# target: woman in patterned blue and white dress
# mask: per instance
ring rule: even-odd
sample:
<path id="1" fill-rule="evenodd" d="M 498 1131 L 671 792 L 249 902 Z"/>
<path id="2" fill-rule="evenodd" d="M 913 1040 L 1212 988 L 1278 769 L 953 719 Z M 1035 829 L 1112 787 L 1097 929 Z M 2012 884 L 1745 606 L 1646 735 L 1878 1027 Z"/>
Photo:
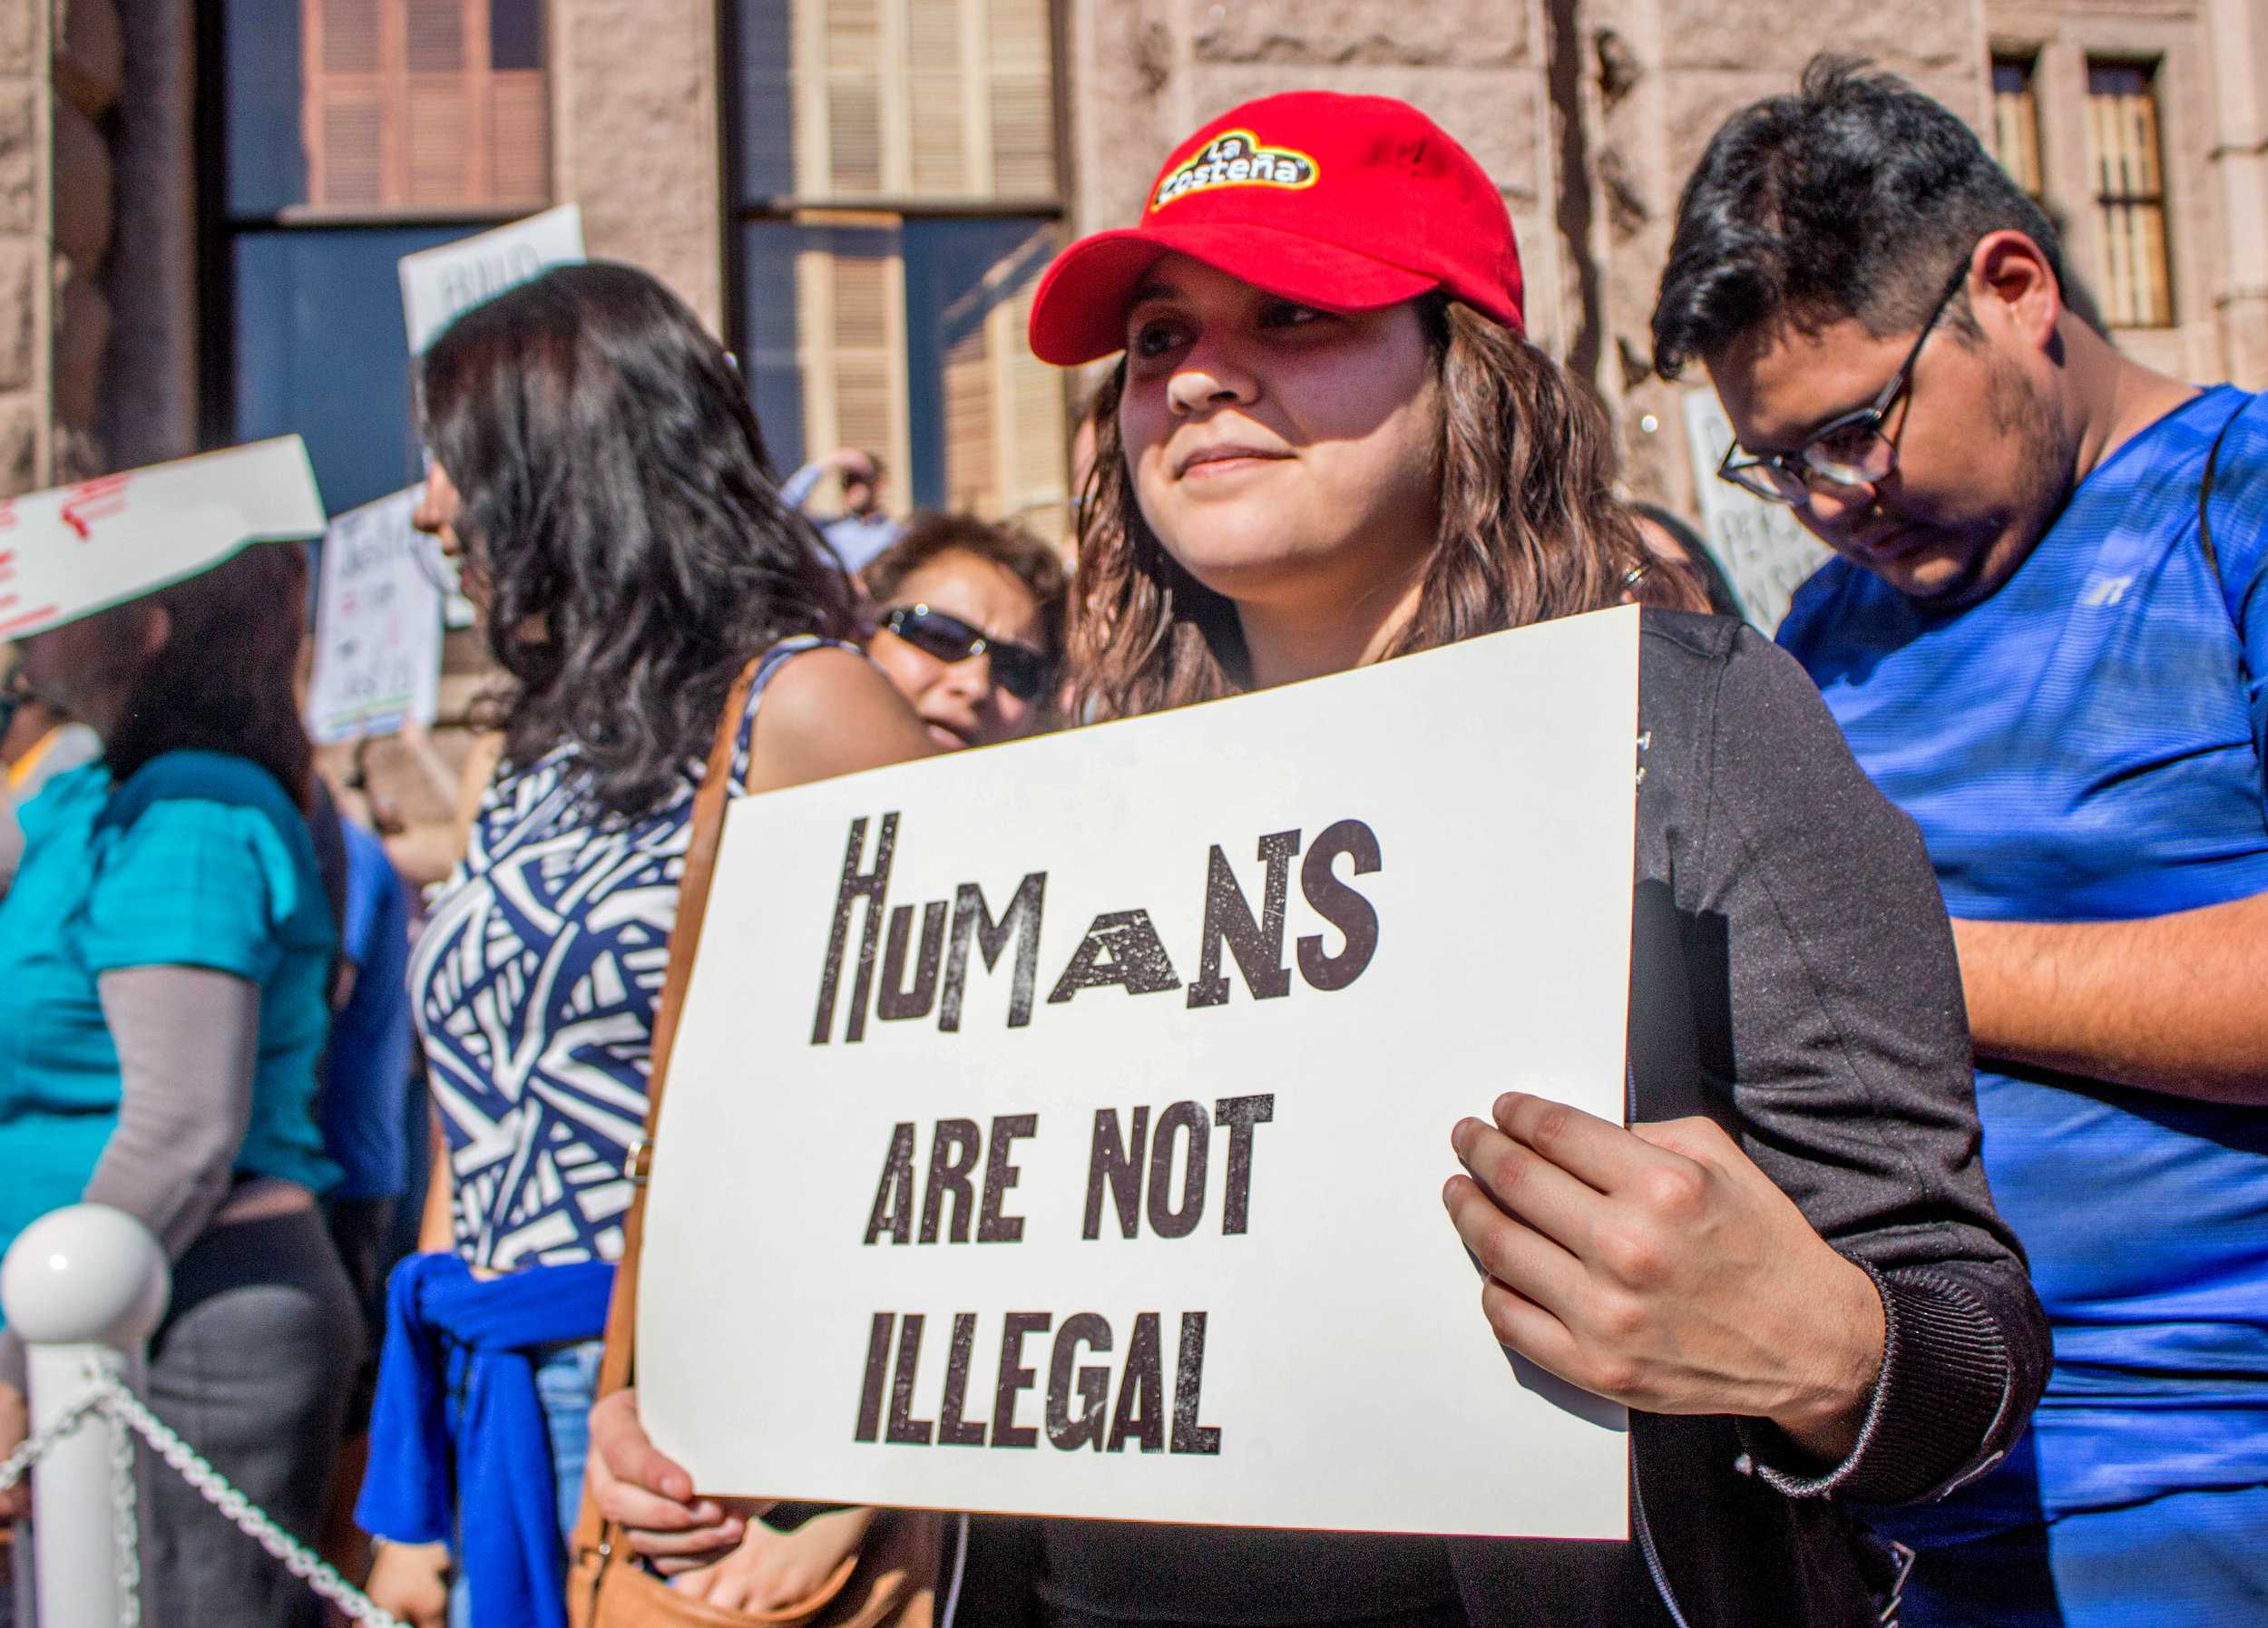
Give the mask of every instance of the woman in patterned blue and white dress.
<path id="1" fill-rule="evenodd" d="M 889 681 L 852 646 L 852 592 L 812 531 L 777 498 L 758 424 L 733 363 L 681 304 L 647 274 L 620 266 L 559 267 L 463 316 L 423 357 L 420 384 L 432 468 L 417 522 L 458 559 L 495 658 L 515 682 L 503 710 L 503 755 L 474 818 L 465 858 L 440 892 L 410 970 L 413 998 L 447 1152 L 450 1232 L 396 1274 L 361 1524 L 383 1541 L 370 1592 L 408 1621 L 557 1623 L 607 1295 L 631 1192 L 623 1161 L 643 1128 L 651 1034 L 698 784 L 729 685 L 749 659 L 762 658 L 733 756 L 736 788 L 769 790 L 933 751 L 923 726 Z"/>

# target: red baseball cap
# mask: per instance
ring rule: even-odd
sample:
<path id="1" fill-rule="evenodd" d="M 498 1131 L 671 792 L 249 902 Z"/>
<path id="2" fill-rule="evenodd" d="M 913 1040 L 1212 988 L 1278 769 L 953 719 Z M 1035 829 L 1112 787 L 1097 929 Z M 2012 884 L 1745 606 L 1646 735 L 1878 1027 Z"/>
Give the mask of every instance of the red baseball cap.
<path id="1" fill-rule="evenodd" d="M 1048 269 L 1035 295 L 1029 329 L 1031 347 L 1041 359 L 1064 366 L 1090 361 L 1123 349 L 1126 306 L 1149 267 L 1166 252 L 1179 252 L 1277 296 L 1334 311 L 1381 309 L 1438 288 L 1523 333 L 1521 271 L 1511 222 L 1497 188 L 1471 155 L 1422 112 L 1394 98 L 1296 91 L 1246 102 L 1210 122 L 1174 151 L 1149 190 L 1140 226 L 1090 235 L 1066 249 Z"/>

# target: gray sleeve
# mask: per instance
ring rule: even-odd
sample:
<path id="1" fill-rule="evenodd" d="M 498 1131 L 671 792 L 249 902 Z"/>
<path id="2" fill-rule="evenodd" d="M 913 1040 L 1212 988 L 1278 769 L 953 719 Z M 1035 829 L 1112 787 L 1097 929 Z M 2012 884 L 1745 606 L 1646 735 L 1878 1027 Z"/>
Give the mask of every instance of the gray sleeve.
<path id="1" fill-rule="evenodd" d="M 191 967 L 151 965 L 102 973 L 97 989 L 121 1064 L 122 1093 L 118 1122 L 83 1194 L 83 1201 L 108 1204 L 136 1215 L 157 1235 L 171 1260 L 176 1260 L 203 1231 L 229 1191 L 234 1160 L 249 1126 L 260 999 L 259 986 L 231 974 Z M 23 1389 L 23 1352 L 15 1334 L 0 1331 L 0 1381 Z"/>
<path id="2" fill-rule="evenodd" d="M 19 866 L 24 847 L 24 836 L 16 811 L 16 798 L 11 794 L 0 789 L 0 896 L 5 896 Z"/>
<path id="3" fill-rule="evenodd" d="M 228 1193 L 235 1157 L 249 1127 L 260 1001 L 259 986 L 231 974 L 192 967 L 152 965 L 102 973 L 98 994 L 122 1063 L 122 1098 L 119 1120 L 87 1184 L 83 1199 L 129 1211 L 150 1226 L 174 1260 L 199 1236 Z"/>

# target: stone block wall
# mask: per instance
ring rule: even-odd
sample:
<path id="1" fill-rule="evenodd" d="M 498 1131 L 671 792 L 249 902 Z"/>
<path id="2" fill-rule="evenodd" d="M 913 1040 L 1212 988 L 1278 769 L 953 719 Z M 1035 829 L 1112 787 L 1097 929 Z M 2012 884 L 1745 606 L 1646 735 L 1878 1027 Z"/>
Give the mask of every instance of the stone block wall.
<path id="1" fill-rule="evenodd" d="M 52 366 L 47 405 L 51 422 L 50 483 L 101 473 L 109 468 L 108 454 L 95 429 L 103 396 L 111 381 L 104 366 L 113 315 L 101 273 L 112 243 L 115 210 L 110 118 L 123 89 L 123 49 L 115 0 L 54 0 L 51 15 L 50 99 Z"/>
<path id="2" fill-rule="evenodd" d="M 625 260 L 648 269 L 671 287 L 713 330 L 723 330 L 723 135 L 719 96 L 719 0 L 549 0 L 555 199 L 582 204 L 587 247 L 594 257 Z"/>
<path id="3" fill-rule="evenodd" d="M 1071 234 L 1129 224 L 1138 217 L 1155 170 L 1173 143 L 1238 102 L 1286 90 L 1314 89 L 1398 96 L 1423 109 L 1472 151 L 1500 184 L 1521 241 L 1531 328 L 1549 344 L 1559 338 L 1563 277 L 1551 210 L 1553 183 L 1550 107 L 1543 45 L 1543 0 L 1432 0 L 1414 5 L 1392 0 L 1305 0 L 1296 5 L 1226 5 L 1211 0 L 1070 0 L 1058 9 Z"/>
<path id="4" fill-rule="evenodd" d="M 51 330 L 48 235 L 48 21 L 44 0 L 0 0 L 0 496 L 34 489 L 47 468 L 48 347 Z"/>
<path id="5" fill-rule="evenodd" d="M 114 0 L 0 0 L 0 494 L 15 493 L 101 472 L 107 464 L 94 425 L 110 374 L 105 361 L 112 307 L 99 278 L 113 238 L 113 176 L 108 124 L 123 83 L 123 52 Z"/>

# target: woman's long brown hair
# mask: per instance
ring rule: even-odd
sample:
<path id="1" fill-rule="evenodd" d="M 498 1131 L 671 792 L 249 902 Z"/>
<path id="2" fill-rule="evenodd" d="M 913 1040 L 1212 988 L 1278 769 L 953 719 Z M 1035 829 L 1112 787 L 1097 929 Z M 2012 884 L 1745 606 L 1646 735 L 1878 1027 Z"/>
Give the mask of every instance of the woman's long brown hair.
<path id="1" fill-rule="evenodd" d="M 1432 294 L 1420 307 L 1435 357 L 1442 405 L 1439 528 L 1416 610 L 1388 656 L 1623 602 L 1626 575 L 1647 559 L 1631 514 L 1612 492 L 1618 464 L 1608 422 L 1596 399 L 1520 336 L 1463 305 Z M 1136 716 L 1232 694 L 1248 682 L 1241 629 L 1232 602 L 1199 583 L 1173 560 L 1140 517 L 1116 418 L 1125 375 L 1122 360 L 1090 409 L 1097 429 L 1096 454 L 1082 500 L 1078 571 L 1072 595 L 1070 716 L 1085 720 Z"/>

